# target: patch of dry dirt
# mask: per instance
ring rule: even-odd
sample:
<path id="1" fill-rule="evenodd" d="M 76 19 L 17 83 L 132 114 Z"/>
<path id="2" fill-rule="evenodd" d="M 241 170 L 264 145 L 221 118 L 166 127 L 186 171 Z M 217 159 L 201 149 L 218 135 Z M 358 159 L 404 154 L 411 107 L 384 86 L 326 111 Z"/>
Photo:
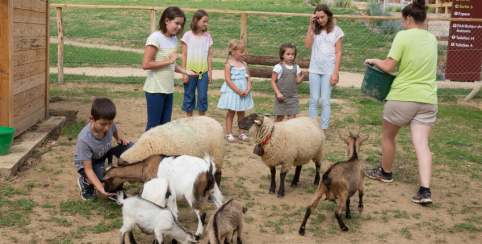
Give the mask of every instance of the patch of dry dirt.
<path id="1" fill-rule="evenodd" d="M 355 210 L 359 198 L 355 195 L 352 199 L 351 207 L 353 220 L 344 220 L 350 229 L 349 233 L 340 231 L 333 212 L 319 209 L 318 214 L 313 214 L 306 227 L 318 229 L 316 233 L 309 229 L 304 237 L 297 234 L 305 211 L 312 198 L 314 174 L 306 168 L 314 168 L 313 162 L 304 166 L 298 186 L 293 188 L 286 182 L 285 198 L 279 199 L 268 193 L 270 181 L 266 176 L 270 171 L 253 152 L 254 142 L 225 143 L 226 150 L 222 181 L 220 188 L 226 199 L 235 198 L 248 205 L 243 236 L 245 243 L 419 243 L 457 243 L 463 240 L 469 243 L 478 243 L 480 238 L 469 238 L 470 234 L 480 236 L 480 232 L 450 232 L 446 230 L 470 217 L 481 213 L 480 205 L 481 193 L 476 189 L 481 186 L 477 181 L 467 180 L 467 187 L 461 195 L 450 198 L 446 194 L 457 194 L 448 184 L 444 174 L 433 179 L 433 206 L 422 206 L 411 203 L 410 199 L 417 189 L 418 185 L 396 182 L 389 184 L 365 179 L 364 211 L 361 215 Z M 30 223 L 24 227 L 28 232 L 17 227 L 2 227 L 0 231 L 3 235 L 2 243 L 13 243 L 15 238 L 20 243 L 28 243 L 34 238 L 40 243 L 47 243 L 47 239 L 55 239 L 61 236 L 68 236 L 84 226 L 92 226 L 103 223 L 109 224 L 112 220 L 104 220 L 102 216 L 93 215 L 71 214 L 60 212 L 59 201 L 80 200 L 79 189 L 76 181 L 79 176 L 73 162 L 76 138 L 70 141 L 66 136 L 61 136 L 56 140 L 48 143 L 44 153 L 39 156 L 17 176 L 3 179 L 2 185 L 8 184 L 18 189 L 26 189 L 26 185 L 30 183 L 41 184 L 32 190 L 27 198 L 32 198 L 37 204 L 30 216 Z M 147 118 L 145 99 L 120 98 L 114 100 L 118 112 L 116 118 L 117 125 L 125 137 L 135 142 L 144 131 Z M 363 131 L 364 128 L 349 123 L 341 124 L 344 119 L 356 113 L 356 108 L 347 100 L 333 99 L 332 103 L 336 103 L 338 108 L 332 109 L 332 117 L 325 151 L 338 158 L 346 158 L 346 145 L 337 136 L 342 133 L 346 135 L 349 131 Z M 119 232 L 117 228 L 97 234 L 85 227 L 78 239 L 71 239 L 75 243 L 117 243 Z M 49 104 L 51 109 L 60 110 L 77 110 L 77 121 L 88 120 L 91 104 L 66 100 Z M 192 209 L 180 207 L 179 222 L 193 233 L 197 225 L 197 219 Z M 372 135 L 366 144 L 362 146 L 361 158 L 365 159 L 376 151 L 380 151 L 380 145 L 373 146 L 380 136 Z M 86 84 L 91 87 L 109 87 L 109 90 L 128 91 L 143 88 L 138 85 L 126 85 Z M 225 127 L 224 112 L 218 112 L 213 105 L 207 115 L 215 118 Z M 62 226 L 57 223 L 41 221 L 52 217 L 65 218 L 72 226 Z M 136 240 L 140 243 L 150 243 L 154 237 L 136 233 Z M 186 115 L 180 109 L 179 105 L 174 105 L 173 119 L 181 118 Z M 214 212 L 214 203 L 204 203 L 208 219 Z M 54 209 L 47 209 L 39 207 L 46 203 L 56 204 Z M 322 169 L 326 169 L 331 163 L 325 156 Z M 300 97 L 300 104 L 309 103 L 309 97 Z M 67 83 L 66 87 L 80 88 L 84 85 Z M 472 207 L 470 211 L 461 213 L 464 205 Z M 219 92 L 210 90 L 210 95 L 219 96 Z M 206 234 L 199 243 L 207 243 Z M 449 214 L 452 207 L 457 212 L 453 215 Z M 308 112 L 304 110 L 300 116 L 307 116 Z M 279 170 L 276 181 L 279 188 Z M 323 200 L 320 205 L 329 206 Z M 233 129 L 237 136 L 236 124 Z M 183 88 L 175 88 L 178 93 Z M 294 169 L 287 174 L 294 174 Z M 441 167 L 435 164 L 434 169 Z M 398 168 L 399 172 L 405 168 Z"/>

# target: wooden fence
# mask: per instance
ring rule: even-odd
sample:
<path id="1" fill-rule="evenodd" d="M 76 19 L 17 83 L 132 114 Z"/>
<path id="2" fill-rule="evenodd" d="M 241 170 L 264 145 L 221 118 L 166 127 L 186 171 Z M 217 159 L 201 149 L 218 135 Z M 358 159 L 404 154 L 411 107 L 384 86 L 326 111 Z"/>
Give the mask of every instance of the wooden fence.
<path id="1" fill-rule="evenodd" d="M 114 6 L 92 5 L 59 4 L 58 4 L 51 4 L 51 8 L 56 8 L 57 15 L 58 35 L 58 79 L 59 84 L 63 83 L 63 41 L 64 31 L 62 19 L 62 9 L 65 8 L 101 9 L 126 9 L 133 10 L 150 11 L 150 31 L 151 33 L 157 30 L 157 12 L 165 10 L 167 7 L 132 6 Z M 247 21 L 249 15 L 280 16 L 305 17 L 309 18 L 312 14 L 294 13 L 284 13 L 272 12 L 250 11 L 222 10 L 210 9 L 205 9 L 206 12 L 211 13 L 238 14 L 240 15 L 240 39 L 247 43 L 248 43 L 248 34 Z M 333 15 L 337 19 L 359 19 L 382 20 L 398 20 L 401 18 L 397 16 L 369 16 L 347 15 Z M 452 21 L 475 22 L 482 22 L 482 19 L 447 18 L 435 17 L 430 17 L 426 19 L 425 27 L 431 21 Z M 264 59 L 258 56 L 254 56 L 250 57 L 247 57 L 248 64 L 267 65 L 271 65 L 271 61 L 266 63 L 262 62 Z M 254 76 L 255 74 L 261 77 L 266 77 L 265 71 L 253 69 L 253 73 L 250 68 L 250 72 Z M 194 8 L 180 8 L 186 12 L 194 12 L 198 10 Z M 309 67 L 309 60 L 307 65 L 303 65 L 303 67 Z M 478 86 L 481 90 L 482 86 Z"/>

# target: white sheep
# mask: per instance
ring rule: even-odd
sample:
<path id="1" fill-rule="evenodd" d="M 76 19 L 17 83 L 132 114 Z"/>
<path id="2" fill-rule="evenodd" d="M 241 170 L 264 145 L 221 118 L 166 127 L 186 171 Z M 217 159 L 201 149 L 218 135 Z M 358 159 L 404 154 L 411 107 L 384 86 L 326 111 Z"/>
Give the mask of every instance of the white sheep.
<path id="1" fill-rule="evenodd" d="M 164 235 L 169 236 L 183 244 L 196 243 L 195 236 L 188 232 L 184 227 L 179 224 L 170 211 L 155 204 L 147 200 L 135 196 L 133 197 L 125 198 L 123 191 L 117 191 L 117 204 L 122 205 L 123 221 L 123 225 L 120 230 L 121 236 L 120 244 L 125 244 L 125 235 L 127 232 L 130 243 L 136 244 L 136 242 L 131 230 L 135 229 L 145 234 L 152 234 L 154 233 L 158 242 L 162 244 Z"/>
<path id="2" fill-rule="evenodd" d="M 205 116 L 193 117 L 180 119 L 152 128 L 141 136 L 133 146 L 121 155 L 122 159 L 130 163 L 140 162 L 150 156 L 162 154 L 169 155 L 188 155 L 202 158 L 207 153 L 213 158 L 217 171 L 215 177 L 217 184 L 220 184 L 222 172 L 224 152 L 224 146 L 223 129 L 220 123 L 213 119 Z"/>
<path id="3" fill-rule="evenodd" d="M 183 200 L 185 199 L 194 210 L 198 218 L 198 227 L 195 235 L 197 240 L 203 234 L 203 226 L 206 214 L 202 209 L 202 205 L 205 200 L 206 194 L 209 194 L 217 208 L 222 205 L 223 197 L 213 177 L 216 171 L 216 166 L 207 154 L 204 159 L 190 156 L 167 157 L 159 164 L 158 173 L 158 177 L 164 178 L 168 181 L 170 191 L 176 196 L 176 200 Z"/>
<path id="4" fill-rule="evenodd" d="M 276 166 L 281 165 L 280 182 L 280 187 L 277 196 L 281 199 L 284 195 L 284 183 L 286 175 L 292 166 L 296 166 L 296 170 L 295 175 L 291 183 L 292 187 L 297 185 L 302 166 L 313 160 L 316 166 L 316 174 L 314 184 L 318 186 L 320 179 L 320 169 L 322 160 L 324 155 L 323 130 L 317 121 L 308 117 L 302 117 L 282 122 L 274 123 L 273 119 L 253 113 L 238 122 L 238 128 L 245 130 L 249 130 L 256 144 L 255 153 L 261 156 L 263 162 L 270 168 L 271 174 L 271 185 L 269 189 L 269 194 L 274 193 L 276 188 L 275 173 L 276 175 Z"/>
<path id="5" fill-rule="evenodd" d="M 155 178 L 148 180 L 145 182 L 141 193 L 141 197 L 154 203 L 162 207 L 169 209 L 177 221 L 178 215 L 178 210 L 176 200 L 176 193 L 170 189 L 169 183 L 165 178 L 159 177 L 160 178 Z"/>

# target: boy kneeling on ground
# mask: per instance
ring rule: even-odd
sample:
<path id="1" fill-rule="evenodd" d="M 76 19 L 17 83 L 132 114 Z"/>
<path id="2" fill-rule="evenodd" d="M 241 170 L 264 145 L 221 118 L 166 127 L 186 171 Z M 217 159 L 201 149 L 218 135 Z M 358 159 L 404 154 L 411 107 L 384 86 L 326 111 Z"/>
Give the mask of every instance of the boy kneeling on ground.
<path id="1" fill-rule="evenodd" d="M 78 184 L 81 190 L 81 196 L 83 200 L 94 199 L 98 199 L 94 191 L 94 187 L 102 194 L 109 197 L 117 195 L 114 193 L 107 193 L 104 184 L 100 180 L 104 177 L 103 169 L 106 158 L 112 163 L 112 156 L 120 157 L 121 154 L 133 145 L 128 139 L 123 138 L 114 121 L 116 114 L 116 108 L 113 102 L 107 98 L 96 98 L 93 102 L 89 118 L 91 122 L 84 127 L 77 137 L 76 151 L 74 156 L 75 166 L 81 177 L 78 178 Z M 112 148 L 112 137 L 116 138 L 118 146 Z"/>

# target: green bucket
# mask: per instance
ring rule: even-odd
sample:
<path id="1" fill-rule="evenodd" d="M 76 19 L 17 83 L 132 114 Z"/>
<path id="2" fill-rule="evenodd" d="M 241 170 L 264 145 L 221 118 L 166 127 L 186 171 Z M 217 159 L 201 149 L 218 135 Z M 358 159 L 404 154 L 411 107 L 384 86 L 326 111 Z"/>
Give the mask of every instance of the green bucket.
<path id="1" fill-rule="evenodd" d="M 390 90 L 392 84 L 396 76 L 393 75 L 380 70 L 368 64 L 367 67 L 361 88 L 361 92 L 380 101 L 385 100 Z"/>
<path id="2" fill-rule="evenodd" d="M 0 156 L 2 155 L 6 155 L 9 153 L 12 142 L 13 136 L 16 131 L 14 128 L 8 127 L 0 126 Z"/>

